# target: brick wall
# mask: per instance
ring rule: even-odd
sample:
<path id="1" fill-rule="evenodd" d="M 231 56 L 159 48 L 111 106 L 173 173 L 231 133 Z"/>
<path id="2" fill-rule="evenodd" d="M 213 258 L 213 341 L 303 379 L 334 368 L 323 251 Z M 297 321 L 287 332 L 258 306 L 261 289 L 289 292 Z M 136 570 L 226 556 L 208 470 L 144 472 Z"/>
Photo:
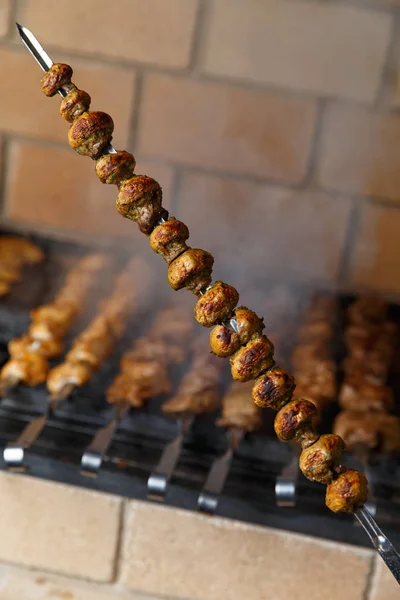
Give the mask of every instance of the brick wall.
<path id="1" fill-rule="evenodd" d="M 125 240 L 137 230 L 115 213 L 114 205 L 115 189 L 99 185 L 91 162 L 75 155 L 66 145 L 66 124 L 58 115 L 59 98 L 47 99 L 40 93 L 40 71 L 17 38 L 14 25 L 16 19 L 34 31 L 54 59 L 73 64 L 75 82 L 92 94 L 93 107 L 110 112 L 116 121 L 115 146 L 135 152 L 139 170 L 161 179 L 167 205 L 192 228 L 193 242 L 211 250 L 223 266 L 240 268 L 249 276 L 249 266 L 296 279 L 316 281 L 344 287 L 372 288 L 395 294 L 400 292 L 398 240 L 400 236 L 400 8 L 399 0 L 179 0 L 87 0 L 0 0 L 0 138 L 2 147 L 1 190 L 1 215 L 4 220 L 41 230 L 119 235 Z"/>

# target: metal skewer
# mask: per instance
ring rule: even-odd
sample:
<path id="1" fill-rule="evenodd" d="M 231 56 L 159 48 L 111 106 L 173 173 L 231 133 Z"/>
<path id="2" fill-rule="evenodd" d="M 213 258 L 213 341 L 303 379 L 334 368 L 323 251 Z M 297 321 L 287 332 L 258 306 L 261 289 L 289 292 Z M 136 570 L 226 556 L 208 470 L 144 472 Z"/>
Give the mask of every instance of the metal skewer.
<path id="1" fill-rule="evenodd" d="M 101 428 L 97 431 L 90 444 L 86 449 L 81 459 L 81 474 L 86 476 L 97 477 L 105 455 L 112 441 L 113 436 L 117 428 L 129 410 L 129 405 L 122 405 L 117 407 L 116 407 L 114 416 L 107 425 Z"/>
<path id="2" fill-rule="evenodd" d="M 234 428 L 229 431 L 230 444 L 229 447 L 223 455 L 216 458 L 213 463 L 210 470 L 203 488 L 198 499 L 198 510 L 210 514 L 214 514 L 218 506 L 219 498 L 225 484 L 231 465 L 234 453 L 245 433 L 243 429 Z"/>
<path id="3" fill-rule="evenodd" d="M 363 508 L 356 511 L 356 516 L 368 534 L 374 546 L 393 574 L 396 579 L 400 584 L 400 556 L 377 525 L 367 509 Z M 161 460 L 155 472 L 150 476 L 148 484 L 149 492 L 163 499 L 168 481 L 175 467 L 183 440 L 184 432 L 183 426 L 181 432 L 173 442 L 166 447 Z M 53 411 L 54 407 L 50 402 L 46 413 L 27 427 L 16 443 L 5 449 L 4 458 L 9 466 L 13 463 L 17 466 L 21 464 L 21 452 L 23 461 L 24 448 L 29 446 L 38 436 L 43 427 L 40 423 L 45 423 L 48 417 Z M 53 63 L 36 38 L 28 29 L 16 23 L 20 37 L 24 44 L 44 71 L 48 71 Z M 69 92 L 64 88 L 60 88 L 59 93 L 63 98 Z M 110 144 L 104 152 L 115 153 L 114 147 Z M 231 321 L 231 326 L 234 327 L 235 323 Z M 6 455 L 8 449 L 8 461 Z"/>
<path id="4" fill-rule="evenodd" d="M 275 485 L 275 497 L 277 506 L 282 507 L 295 507 L 296 505 L 297 487 L 299 475 L 299 459 L 300 451 L 296 444 L 292 444 L 293 455 L 290 461 L 282 470 L 279 476 L 277 477 Z"/>
<path id="5" fill-rule="evenodd" d="M 148 497 L 162 501 L 165 499 L 168 485 L 174 471 L 180 455 L 184 439 L 193 422 L 194 416 L 183 418 L 178 421 L 179 432 L 175 439 L 166 445 L 158 464 L 148 479 L 147 487 L 148 489 Z"/>
<path id="6" fill-rule="evenodd" d="M 16 441 L 8 443 L 3 452 L 3 458 L 6 464 L 7 469 L 21 471 L 25 471 L 28 467 L 25 461 L 26 450 L 30 448 L 35 443 L 49 420 L 54 414 L 59 407 L 63 400 L 67 398 L 73 390 L 75 386 L 71 384 L 62 388 L 60 394 L 51 396 L 45 411 L 42 415 L 29 423 L 24 429 Z"/>

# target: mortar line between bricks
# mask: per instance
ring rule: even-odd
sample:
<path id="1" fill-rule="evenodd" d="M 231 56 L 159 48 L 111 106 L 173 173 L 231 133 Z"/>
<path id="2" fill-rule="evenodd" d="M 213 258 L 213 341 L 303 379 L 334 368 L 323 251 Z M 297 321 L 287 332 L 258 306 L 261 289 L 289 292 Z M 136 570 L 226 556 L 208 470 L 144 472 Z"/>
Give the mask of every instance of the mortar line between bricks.
<path id="1" fill-rule="evenodd" d="M 120 578 L 122 565 L 126 523 L 126 512 L 128 503 L 126 499 L 122 498 L 119 514 L 119 519 L 117 536 L 116 547 L 113 569 L 112 582 L 117 583 Z"/>
<path id="2" fill-rule="evenodd" d="M 0 190 L 0 215 L 3 219 L 6 215 L 6 202 L 8 191 L 8 178 L 10 163 L 10 146 L 11 148 L 9 137 L 5 133 L 2 141 L 1 154 L 2 158 L 2 162 L 0 168 L 0 183 L 1 181 Z"/>
<path id="3" fill-rule="evenodd" d="M 360 203 L 353 199 L 353 205 L 350 211 L 349 219 L 345 233 L 344 242 L 338 268 L 337 279 L 341 285 L 345 285 L 349 283 L 350 268 L 353 262 L 355 245 L 359 222 L 361 208 Z"/>
<path id="4" fill-rule="evenodd" d="M 362 596 L 362 600 L 373 600 L 372 594 L 375 590 L 378 567 L 378 561 L 382 559 L 374 552 L 371 558 L 368 571 L 366 575 L 364 588 Z"/>
<path id="5" fill-rule="evenodd" d="M 195 72 L 198 68 L 205 36 L 205 17 L 208 6 L 207 0 L 198 0 L 198 4 L 195 19 L 195 24 L 189 56 L 188 68 L 189 72 Z"/>
<path id="6" fill-rule="evenodd" d="M 308 187 L 312 182 L 315 176 L 318 163 L 318 153 L 320 149 L 322 136 L 323 125 L 327 104 L 327 100 L 319 99 L 317 106 L 317 111 L 314 128 L 311 140 L 307 168 L 303 183 L 304 187 Z"/>
<path id="7" fill-rule="evenodd" d="M 400 28 L 399 18 L 398 15 L 393 14 L 393 20 L 384 62 L 381 72 L 380 79 L 375 99 L 372 105 L 375 109 L 379 109 L 381 107 L 388 112 L 388 107 L 384 107 L 385 101 L 386 83 L 388 76 L 389 78 L 394 61 L 396 44 Z"/>

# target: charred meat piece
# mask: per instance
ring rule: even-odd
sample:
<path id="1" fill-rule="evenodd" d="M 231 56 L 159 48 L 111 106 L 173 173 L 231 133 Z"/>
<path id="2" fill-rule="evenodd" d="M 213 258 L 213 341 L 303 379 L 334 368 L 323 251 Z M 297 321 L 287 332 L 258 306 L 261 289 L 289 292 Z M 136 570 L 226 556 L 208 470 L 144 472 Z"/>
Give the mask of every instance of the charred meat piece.
<path id="1" fill-rule="evenodd" d="M 189 236 L 189 231 L 186 225 L 174 217 L 170 217 L 167 221 L 156 226 L 150 235 L 149 242 L 153 251 L 159 254 L 164 258 L 168 265 L 180 255 L 188 249 L 186 242 Z"/>
<path id="2" fill-rule="evenodd" d="M 116 201 L 116 206 L 119 213 L 123 216 L 137 223 L 140 230 L 146 234 L 150 234 L 156 222 L 162 218 L 167 218 L 168 214 L 166 210 L 162 208 L 162 191 L 160 185 L 155 180 L 150 177 L 142 175 L 136 175 L 131 178 L 122 182 L 119 188 L 119 192 Z"/>
<path id="3" fill-rule="evenodd" d="M 126 373 L 121 372 L 116 377 L 108 389 L 107 388 L 106 397 L 108 402 L 115 405 L 128 404 L 133 408 L 140 408 L 144 406 L 149 393 L 151 396 L 151 390 L 146 390 L 140 385 L 132 380 L 132 378 Z"/>
<path id="4" fill-rule="evenodd" d="M 334 512 L 341 512 L 352 513 L 358 508 L 364 505 L 368 498 L 368 483 L 366 477 L 358 471 L 350 469 L 340 475 L 328 485 L 326 492 L 326 504 L 329 509 Z"/>
<path id="5" fill-rule="evenodd" d="M 385 453 L 392 453 L 400 450 L 400 420 L 398 417 L 384 413 L 378 413 L 366 412 L 362 413 L 353 411 L 342 411 L 336 418 L 333 426 L 333 430 L 336 434 L 341 436 L 349 449 L 358 444 Z"/>
<path id="6" fill-rule="evenodd" d="M 90 380 L 94 372 L 93 367 L 89 363 L 77 362 L 72 363 L 64 362 L 54 368 L 50 371 L 46 382 L 48 391 L 53 395 L 60 394 L 69 385 L 76 387 L 82 386 Z"/>
<path id="7" fill-rule="evenodd" d="M 310 480 L 318 482 L 327 485 L 332 481 L 334 474 L 334 469 L 338 467 L 342 454 L 345 449 L 344 441 L 338 435 L 330 434 L 324 434 L 312 445 L 302 450 L 299 463 L 303 475 Z"/>
<path id="8" fill-rule="evenodd" d="M 91 97 L 86 91 L 75 88 L 70 91 L 62 100 L 60 106 L 60 114 L 65 120 L 71 123 L 83 114 L 89 110 L 91 102 Z"/>
<path id="9" fill-rule="evenodd" d="M 231 373 L 234 380 L 243 381 L 248 381 L 257 377 L 265 370 L 271 368 L 274 364 L 274 360 L 273 356 L 274 348 L 272 342 L 264 335 L 255 335 L 246 345 L 240 348 L 236 352 L 230 359 Z"/>
<path id="10" fill-rule="evenodd" d="M 295 387 L 296 387 L 294 377 L 279 367 L 273 367 L 265 373 L 259 376 L 254 383 L 252 389 L 252 397 L 256 405 L 262 408 L 270 407 L 274 410 L 278 411 L 289 402 L 292 398 Z"/>
<path id="11" fill-rule="evenodd" d="M 168 279 L 169 283 L 174 290 L 178 290 L 184 287 L 196 294 L 198 294 L 211 283 L 211 276 L 214 259 L 210 253 L 200 249 L 189 248 L 169 265 L 168 274 Z"/>
<path id="12" fill-rule="evenodd" d="M 275 418 L 274 427 L 277 437 L 282 441 L 289 441 L 293 439 L 300 443 L 302 448 L 306 448 L 314 443 L 320 437 L 315 432 L 312 426 L 312 419 L 317 415 L 317 410 L 314 404 L 308 400 L 300 399 L 295 399 L 290 402 L 280 409 Z"/>
<path id="13" fill-rule="evenodd" d="M 386 301 L 374 295 L 365 295 L 352 303 L 348 310 L 348 319 L 353 324 L 358 324 L 369 325 L 379 323 L 386 319 L 388 308 Z"/>
<path id="14" fill-rule="evenodd" d="M 180 344 L 185 344 L 190 339 L 194 325 L 190 313 L 183 308 L 176 306 L 164 309 L 155 319 L 151 328 L 151 333 L 154 337 L 163 339 L 164 341 Z"/>
<path id="15" fill-rule="evenodd" d="M 315 363 L 323 361 L 331 361 L 331 352 L 329 346 L 324 342 L 320 342 L 312 342 L 305 344 L 300 344 L 294 348 L 291 357 L 291 362 L 295 371 L 303 370 L 311 367 L 312 368 Z"/>
<path id="16" fill-rule="evenodd" d="M 46 379 L 48 371 L 48 361 L 44 356 L 35 352 L 26 352 L 15 358 L 11 358 L 1 369 L 0 378 L 1 381 L 20 382 L 24 383 L 29 386 L 36 386 L 42 384 Z"/>
<path id="17" fill-rule="evenodd" d="M 258 317 L 255 312 L 243 306 L 240 306 L 235 309 L 233 317 L 236 322 L 236 330 L 239 336 L 241 344 L 245 344 L 256 334 L 261 334 L 264 329 L 263 319 Z"/>
<path id="18" fill-rule="evenodd" d="M 339 402 L 342 409 L 357 411 L 374 411 L 381 412 L 389 411 L 393 406 L 393 393 L 391 388 L 379 384 L 375 384 L 364 380 L 355 380 L 346 380 L 342 386 L 339 398 Z"/>
<path id="19" fill-rule="evenodd" d="M 71 83 L 71 79 L 73 74 L 73 70 L 69 65 L 61 63 L 55 63 L 50 67 L 49 71 L 44 74 L 41 81 L 41 88 L 44 94 L 49 97 L 53 96 L 57 93 L 59 89 L 66 85 Z"/>
<path id="20" fill-rule="evenodd" d="M 212 353 L 219 357 L 227 357 L 232 355 L 240 347 L 241 343 L 239 335 L 226 326 L 224 325 L 217 325 L 212 330 L 210 334 L 210 345 Z"/>
<path id="21" fill-rule="evenodd" d="M 189 370 L 184 376 L 175 395 L 162 405 L 162 410 L 165 414 L 177 417 L 192 414 L 200 414 L 216 411 L 220 405 L 220 385 L 221 367 L 216 358 L 209 354 L 204 355 L 200 352 Z"/>
<path id="22" fill-rule="evenodd" d="M 115 153 L 102 155 L 96 162 L 96 173 L 101 182 L 105 184 L 113 184 L 119 186 L 121 185 L 123 181 L 131 179 L 134 175 L 134 170 L 136 165 L 136 161 L 134 157 L 131 153 L 124 151 L 118 151 Z"/>
<path id="23" fill-rule="evenodd" d="M 11 285 L 7 282 L 0 280 L 0 296 L 3 296 L 8 294 L 11 290 Z"/>
<path id="24" fill-rule="evenodd" d="M 46 340 L 36 340 L 27 335 L 27 334 L 19 338 L 12 339 L 8 344 L 8 351 L 11 357 L 16 358 L 20 357 L 27 353 L 37 353 L 48 358 L 59 356 L 63 350 L 63 344 L 61 340 L 55 338 Z"/>
<path id="25" fill-rule="evenodd" d="M 41 248 L 28 240 L 10 236 L 0 237 L 0 255 L 2 264 L 35 264 L 41 262 L 44 258 L 44 253 Z"/>
<path id="26" fill-rule="evenodd" d="M 235 288 L 221 281 L 217 281 L 211 288 L 205 291 L 203 295 L 199 297 L 194 309 L 194 316 L 198 323 L 205 327 L 210 327 L 215 324 L 227 320 L 231 315 L 233 310 L 237 304 L 239 299 L 239 294 Z"/>
<path id="27" fill-rule="evenodd" d="M 68 140 L 70 147 L 80 154 L 88 156 L 96 160 L 102 152 L 111 143 L 114 126 L 112 118 L 108 114 L 98 111 L 87 111 L 80 115 L 72 124 L 68 133 Z"/>
<path id="28" fill-rule="evenodd" d="M 262 422 L 261 415 L 261 410 L 251 402 L 249 401 L 251 392 L 251 384 L 233 383 L 224 396 L 222 402 L 222 417 L 217 420 L 217 425 L 221 427 L 236 427 L 244 430 L 250 432 L 257 430 L 261 427 Z"/>

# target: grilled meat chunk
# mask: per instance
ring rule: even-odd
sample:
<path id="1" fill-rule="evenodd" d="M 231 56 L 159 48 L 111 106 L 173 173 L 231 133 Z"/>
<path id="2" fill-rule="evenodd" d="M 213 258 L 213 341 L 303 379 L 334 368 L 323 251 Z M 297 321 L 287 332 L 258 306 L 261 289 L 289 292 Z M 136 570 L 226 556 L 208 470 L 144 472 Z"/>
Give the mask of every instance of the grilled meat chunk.
<path id="1" fill-rule="evenodd" d="M 98 111 L 88 111 L 81 114 L 72 124 L 68 133 L 68 140 L 70 147 L 80 154 L 88 156 L 96 160 L 106 147 L 111 143 L 114 126 L 113 120 L 108 114 Z"/>
<path id="2" fill-rule="evenodd" d="M 60 339 L 54 338 L 43 340 L 37 340 L 26 334 L 26 335 L 11 340 L 8 344 L 8 351 L 11 357 L 16 358 L 20 357 L 27 353 L 37 353 L 48 358 L 59 356 L 63 350 L 63 344 Z"/>
<path id="3" fill-rule="evenodd" d="M 235 427 L 251 432 L 259 429 L 262 423 L 261 412 L 259 408 L 249 401 L 251 390 L 251 384 L 247 383 L 239 383 L 235 382 L 228 389 L 222 400 L 222 414 L 221 418 L 217 420 L 217 425 L 221 427 Z"/>
<path id="4" fill-rule="evenodd" d="M 169 265 L 168 274 L 168 279 L 169 283 L 174 290 L 178 290 L 184 287 L 196 294 L 197 294 L 211 283 L 211 276 L 214 259 L 210 253 L 200 249 L 189 248 Z"/>
<path id="5" fill-rule="evenodd" d="M 121 185 L 123 181 L 131 179 L 134 175 L 134 170 L 136 165 L 136 161 L 134 157 L 131 153 L 124 151 L 118 151 L 115 153 L 102 155 L 96 162 L 96 173 L 101 182 L 105 184 L 113 184 L 119 186 Z"/>
<path id="6" fill-rule="evenodd" d="M 136 175 L 131 178 L 122 182 L 119 188 L 119 192 L 116 201 L 116 206 L 119 213 L 123 216 L 137 223 L 140 230 L 146 234 L 150 234 L 156 222 L 162 218 L 166 219 L 168 215 L 167 211 L 162 207 L 162 191 L 160 185 L 155 180 L 150 177 L 142 175 Z"/>
<path id="7" fill-rule="evenodd" d="M 348 449 L 358 444 L 385 453 L 390 453 L 400 451 L 400 418 L 385 413 L 346 411 L 339 413 L 334 422 L 333 431 L 342 437 Z"/>
<path id="8" fill-rule="evenodd" d="M 368 483 L 366 477 L 358 471 L 350 469 L 340 475 L 328 485 L 326 492 L 326 504 L 329 509 L 334 512 L 341 512 L 352 513 L 358 508 L 364 505 L 368 498 Z"/>
<path id="9" fill-rule="evenodd" d="M 205 327 L 210 327 L 215 324 L 226 320 L 231 316 L 233 310 L 237 304 L 239 299 L 239 294 L 235 288 L 221 281 L 217 281 L 211 288 L 205 291 L 203 295 L 199 297 L 194 309 L 194 316 L 198 323 Z"/>
<path id="10" fill-rule="evenodd" d="M 389 411 L 393 406 L 393 392 L 389 387 L 369 382 L 362 379 L 358 380 L 346 380 L 342 386 L 339 398 L 339 402 L 342 409 L 357 411 L 373 411 L 382 412 Z"/>
<path id="11" fill-rule="evenodd" d="M 269 407 L 278 411 L 289 402 L 292 398 L 295 387 L 296 387 L 294 377 L 279 367 L 274 367 L 258 377 L 254 383 L 252 389 L 252 397 L 256 405 L 262 408 Z"/>
<path id="12" fill-rule="evenodd" d="M 241 343 L 239 335 L 224 325 L 217 325 L 212 330 L 210 334 L 210 344 L 211 350 L 217 357 L 227 357 L 232 355 L 240 347 Z"/>
<path id="13" fill-rule="evenodd" d="M 15 358 L 12 358 L 1 368 L 0 381 L 21 382 L 29 386 L 36 386 L 42 384 L 46 379 L 48 371 L 48 360 L 42 355 L 35 352 L 26 352 Z"/>
<path id="14" fill-rule="evenodd" d="M 305 322 L 301 325 L 299 327 L 297 331 L 297 338 L 300 343 L 309 343 L 314 340 L 318 340 L 320 342 L 329 342 L 332 338 L 334 333 L 334 329 L 332 324 L 328 321 L 324 319 L 319 320 L 314 320 L 310 322 Z"/>
<path id="15" fill-rule="evenodd" d="M 344 441 L 338 435 L 330 434 L 324 434 L 312 445 L 302 450 L 299 463 L 301 470 L 305 477 L 312 481 L 315 481 L 327 485 L 332 481 L 334 474 L 334 469 L 338 467 L 342 454 L 345 449 Z"/>
<path id="16" fill-rule="evenodd" d="M 71 79 L 73 74 L 73 70 L 69 65 L 61 63 L 55 63 L 50 67 L 49 71 L 44 74 L 41 80 L 41 88 L 43 92 L 46 96 L 51 97 L 57 93 L 59 89 L 66 85 L 71 83 Z"/>
<path id="17" fill-rule="evenodd" d="M 0 280 L 0 297 L 8 294 L 11 290 L 11 285 L 7 282 Z"/>
<path id="18" fill-rule="evenodd" d="M 308 400 L 300 399 L 295 399 L 290 402 L 280 409 L 275 418 L 274 427 L 277 437 L 282 441 L 289 441 L 294 439 L 300 443 L 302 448 L 306 448 L 314 443 L 320 437 L 315 432 L 312 426 L 312 419 L 317 415 L 317 410 L 314 404 Z"/>
<path id="19" fill-rule="evenodd" d="M 257 377 L 265 370 L 271 368 L 274 364 L 274 360 L 273 356 L 274 348 L 272 342 L 264 335 L 254 335 L 246 345 L 238 349 L 230 359 L 231 373 L 234 380 L 243 381 L 248 381 Z"/>
<path id="20" fill-rule="evenodd" d="M 106 397 L 108 402 L 115 405 L 122 405 L 127 404 L 133 408 L 140 408 L 145 405 L 148 394 L 151 395 L 151 390 L 146 390 L 143 386 L 132 380 L 128 373 L 120 372 L 106 391 Z"/>
<path id="21" fill-rule="evenodd" d="M 387 316 L 388 306 L 385 300 L 373 295 L 365 295 L 352 303 L 348 310 L 348 315 L 349 321 L 353 324 L 358 324 L 369 325 L 379 323 L 386 319 Z"/>
<path id="22" fill-rule="evenodd" d="M 91 97 L 86 91 L 75 88 L 70 91 L 62 100 L 60 106 L 60 114 L 65 120 L 71 123 L 83 114 L 89 110 L 91 102 Z"/>
<path id="23" fill-rule="evenodd" d="M 90 380 L 94 372 L 93 366 L 89 363 L 77 362 L 72 363 L 68 362 L 64 362 L 51 370 L 48 375 L 46 383 L 48 391 L 53 395 L 58 395 L 69 385 L 76 387 L 82 386 Z"/>
<path id="24" fill-rule="evenodd" d="M 189 231 L 186 225 L 174 217 L 170 217 L 167 221 L 156 226 L 150 235 L 149 242 L 153 251 L 159 254 L 164 258 L 168 265 L 176 258 L 188 249 L 186 242 L 189 236 Z"/>

